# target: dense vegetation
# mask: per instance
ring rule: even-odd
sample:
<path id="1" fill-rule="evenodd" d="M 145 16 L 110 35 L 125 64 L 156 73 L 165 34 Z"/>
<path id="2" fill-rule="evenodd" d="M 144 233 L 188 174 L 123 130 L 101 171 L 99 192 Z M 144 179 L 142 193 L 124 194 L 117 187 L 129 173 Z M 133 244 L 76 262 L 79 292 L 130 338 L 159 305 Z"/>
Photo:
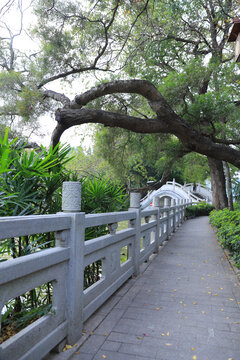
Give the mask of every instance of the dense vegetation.
<path id="1" fill-rule="evenodd" d="M 191 1 L 181 0 L 167 2 L 163 0 L 111 0 L 107 1 L 87 0 L 78 2 L 70 0 L 43 1 L 39 0 L 27 1 L 5 1 L 0 9 L 2 35 L 0 39 L 0 97 L 0 132 L 6 125 L 11 126 L 11 132 L 25 133 L 26 128 L 37 131 L 42 114 L 56 119 L 50 121 L 55 129 L 52 140 L 56 145 L 64 131 L 71 127 L 87 123 L 99 123 L 112 129 L 100 134 L 101 140 L 106 139 L 115 150 L 118 146 L 121 157 L 116 150 L 112 157 L 120 161 L 111 160 L 115 173 L 126 175 L 128 169 L 131 173 L 131 178 L 126 180 L 136 186 L 141 185 L 148 180 L 158 180 L 166 170 L 168 176 L 171 167 L 189 152 L 202 154 L 204 166 L 209 165 L 213 186 L 214 202 L 219 209 L 227 206 L 227 200 L 222 162 L 240 167 L 238 146 L 240 142 L 239 125 L 239 71 L 233 60 L 233 47 L 227 42 L 233 20 L 239 9 L 239 0 L 195 0 Z M 115 127 L 141 134 L 131 138 L 130 147 L 126 142 L 127 134 L 115 131 Z M 20 46 L 27 38 L 33 40 L 27 49 Z M 25 21 L 26 15 L 34 19 L 30 29 Z M 17 13 L 19 21 L 12 25 L 10 21 Z M 170 152 L 165 140 L 173 144 Z M 140 143 L 140 151 L 133 145 Z M 198 172 L 204 178 L 207 172 Z M 122 162 L 126 164 L 125 168 L 118 164 Z M 142 157 L 143 149 L 147 157 Z M 153 154 L 153 164 L 149 160 Z M 96 87 L 89 90 L 92 85 Z"/>
<path id="2" fill-rule="evenodd" d="M 66 169 L 66 165 L 69 160 L 69 146 L 46 149 L 42 148 L 35 150 L 27 149 L 25 144 L 16 139 L 9 141 L 7 131 L 4 137 L 0 137 L 0 216 L 15 216 L 35 214 L 49 214 L 61 211 L 61 196 L 62 182 L 67 180 L 80 180 L 82 184 L 82 211 L 89 213 L 117 211 L 126 206 L 126 196 L 124 188 L 108 179 L 89 177 L 78 179 L 77 175 Z M 25 326 L 51 310 L 52 294 L 52 283 L 47 283 L 11 300 L 5 305 L 2 317 L 2 331 L 1 342 Z M 54 246 L 55 240 L 53 232 L 28 236 L 23 236 L 0 240 L 0 262 L 30 254 Z M 98 280 L 101 273 L 101 265 L 97 263 L 88 266 L 85 270 L 84 279 L 85 288 Z M 88 228 L 85 235 L 87 240 L 108 233 L 107 225 L 93 228 Z"/>
<path id="3" fill-rule="evenodd" d="M 186 210 L 186 216 L 188 219 L 200 216 L 208 216 L 210 213 L 214 208 L 215 207 L 211 204 L 204 202 L 200 202 L 200 203 L 193 205 L 187 207 Z"/>
<path id="4" fill-rule="evenodd" d="M 217 230 L 217 234 L 221 244 L 223 247 L 229 250 L 232 257 L 236 264 L 236 266 L 240 268 L 240 211 L 239 209 L 232 211 L 230 211 L 227 209 L 217 211 L 215 210 L 210 213 L 210 222 Z"/>

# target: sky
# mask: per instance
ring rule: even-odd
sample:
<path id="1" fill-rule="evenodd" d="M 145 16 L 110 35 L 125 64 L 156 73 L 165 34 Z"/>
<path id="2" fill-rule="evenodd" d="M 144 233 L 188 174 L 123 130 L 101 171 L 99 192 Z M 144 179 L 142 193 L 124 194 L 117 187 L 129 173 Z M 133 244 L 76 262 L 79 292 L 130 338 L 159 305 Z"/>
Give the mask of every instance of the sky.
<path id="1" fill-rule="evenodd" d="M 74 147 L 82 145 L 86 151 L 92 146 L 92 131 L 86 123 L 84 125 L 73 127 L 65 131 L 61 138 L 61 143 L 68 143 Z M 55 119 L 49 113 L 49 116 L 44 116 L 39 119 L 40 125 L 39 133 L 42 135 L 31 134 L 31 140 L 47 147 L 50 143 L 51 135 L 56 125 Z M 3 5 L 7 4 L 9 0 L 0 0 L 0 26 L 2 21 L 5 22 L 9 28 L 16 33 L 18 33 L 21 25 L 21 17 L 19 12 L 16 7 L 11 9 L 10 13 L 4 13 Z M 48 88 L 55 91 L 63 93 L 64 92 L 68 97 L 73 98 L 77 93 L 85 91 L 89 89 L 90 84 L 94 85 L 94 79 L 90 80 L 89 75 L 85 82 L 81 80 L 82 87 L 79 88 L 79 82 L 73 82 L 71 88 L 70 86 L 63 89 L 61 84 L 57 81 L 53 82 Z M 14 38 L 14 47 L 15 47 L 25 52 L 31 51 L 31 53 L 38 49 L 38 45 L 29 38 L 23 30 L 21 35 Z M 31 11 L 31 0 L 16 0 L 23 3 L 22 4 L 24 12 L 23 15 L 23 28 L 33 24 L 36 20 L 33 13 Z M 8 33 L 4 31 L 3 27 L 0 27 L 1 37 L 8 36 Z"/>

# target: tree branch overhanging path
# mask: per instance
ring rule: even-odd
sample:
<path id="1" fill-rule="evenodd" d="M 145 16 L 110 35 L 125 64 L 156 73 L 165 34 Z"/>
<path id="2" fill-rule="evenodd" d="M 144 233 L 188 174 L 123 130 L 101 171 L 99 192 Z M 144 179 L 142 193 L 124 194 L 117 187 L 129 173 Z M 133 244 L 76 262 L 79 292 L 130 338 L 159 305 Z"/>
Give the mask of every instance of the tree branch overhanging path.
<path id="1" fill-rule="evenodd" d="M 240 168 L 240 152 L 230 144 L 231 140 L 217 139 L 212 139 L 211 136 L 204 135 L 195 129 L 174 112 L 168 103 L 153 84 L 145 80 L 120 80 L 102 84 L 86 92 L 76 96 L 74 100 L 67 99 L 64 95 L 47 91 L 43 92 L 45 96 L 57 99 L 62 102 L 63 107 L 57 110 L 56 118 L 58 123 L 52 135 L 52 143 L 54 146 L 58 143 L 63 132 L 73 126 L 80 125 L 86 123 L 99 123 L 111 127 L 118 127 L 139 133 L 169 133 L 175 135 L 185 147 L 188 151 L 194 151 L 219 160 L 224 160 Z M 153 118 L 147 118 L 135 117 L 123 114 L 96 109 L 89 109 L 84 107 L 92 101 L 98 98 L 108 95 L 118 93 L 137 94 L 146 98 L 151 108 L 157 116 Z M 232 144 L 236 141 L 232 139 Z"/>
<path id="2" fill-rule="evenodd" d="M 52 136 L 52 143 L 56 146 L 64 131 L 74 126 L 86 123 L 100 123 L 108 127 L 118 127 L 142 134 L 172 134 L 178 138 L 182 144 L 180 154 L 188 152 L 196 152 L 219 161 L 224 160 L 240 168 L 240 150 L 239 71 L 232 66 L 231 56 L 232 50 L 227 41 L 234 13 L 239 9 L 238 1 L 220 0 L 198 0 L 190 2 L 177 1 L 171 2 L 150 0 L 112 1 L 105 2 L 88 0 L 82 2 L 55 0 L 45 2 L 34 0 L 31 4 L 39 23 L 28 34 L 39 41 L 40 45 L 36 53 L 21 53 L 12 46 L 12 39 L 4 21 L 2 25 L 7 38 L 0 38 L 0 52 L 4 61 L 0 61 L 0 91 L 3 104 L 0 108 L 1 120 L 14 129 L 14 121 L 36 127 L 41 115 L 55 112 L 57 124 Z M 83 84 L 90 73 L 100 85 L 75 97 L 73 101 L 65 94 L 56 93 L 55 84 L 71 83 L 76 80 Z M 18 0 L 5 1 L 5 6 L 0 8 L 0 14 L 9 10 Z M 176 152 L 166 156 L 169 165 L 171 156 L 176 159 Z M 20 19 L 25 11 L 20 5 L 19 10 Z M 21 22 L 19 31 L 24 33 Z M 127 80 L 117 80 L 120 76 Z"/>

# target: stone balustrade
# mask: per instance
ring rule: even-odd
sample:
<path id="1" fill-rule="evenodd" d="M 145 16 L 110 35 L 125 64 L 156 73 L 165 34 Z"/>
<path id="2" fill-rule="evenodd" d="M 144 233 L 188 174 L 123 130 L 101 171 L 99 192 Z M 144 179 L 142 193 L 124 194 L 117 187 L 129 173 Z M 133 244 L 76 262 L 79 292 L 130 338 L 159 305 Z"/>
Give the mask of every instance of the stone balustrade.
<path id="1" fill-rule="evenodd" d="M 48 282 L 52 282 L 53 290 L 53 297 L 52 310 L 49 314 L 45 315 L 0 345 L 0 359 L 39 359 L 39 354 L 43 356 L 53 349 L 59 347 L 65 340 L 69 344 L 73 344 L 81 337 L 83 324 L 117 289 L 133 275 L 137 276 L 143 263 L 147 261 L 152 254 L 158 252 L 160 247 L 170 236 L 184 220 L 187 202 L 180 201 L 176 204 L 165 202 L 165 207 L 160 207 L 159 197 L 154 198 L 152 210 L 140 210 L 140 193 L 131 193 L 129 211 L 98 214 L 85 214 L 80 211 L 80 184 L 68 182 L 63 184 L 63 212 L 53 215 L 12 217 L 0 218 L 0 239 L 5 239 L 55 231 L 56 247 L 0 263 L 0 305 L 1 311 L 7 301 Z M 87 266 L 101 260 L 101 277 L 90 287 L 84 290 L 83 277 L 84 271 Z M 109 234 L 85 242 L 85 228 L 107 224 Z M 118 222 L 128 221 L 128 227 L 123 230 L 118 230 Z M 127 259 L 121 263 L 121 252 L 123 248 Z"/>

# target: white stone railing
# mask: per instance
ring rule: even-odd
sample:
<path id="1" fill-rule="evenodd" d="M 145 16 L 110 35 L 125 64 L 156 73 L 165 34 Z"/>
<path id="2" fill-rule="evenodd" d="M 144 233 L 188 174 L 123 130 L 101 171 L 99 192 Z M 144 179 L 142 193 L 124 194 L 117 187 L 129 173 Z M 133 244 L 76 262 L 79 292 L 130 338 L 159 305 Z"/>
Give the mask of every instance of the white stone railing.
<path id="1" fill-rule="evenodd" d="M 182 185 L 176 182 L 174 178 L 173 181 L 168 181 L 164 186 L 163 184 L 163 188 L 165 188 L 169 185 L 171 187 L 172 191 L 181 192 L 185 192 L 187 195 L 187 197 L 192 199 L 192 201 L 196 201 L 198 202 L 203 200 L 197 196 L 193 193 L 193 182 L 192 184 Z M 200 184 L 198 184 L 198 186 L 199 192 L 202 185 Z"/>
<path id="2" fill-rule="evenodd" d="M 157 253 L 161 244 L 171 235 L 184 220 L 187 203 L 182 201 L 175 206 L 174 199 L 171 204 L 166 203 L 161 209 L 159 198 L 155 197 L 153 201 L 153 206 L 151 210 L 140 210 L 140 195 L 136 193 L 131 194 L 129 211 L 99 214 L 85 214 L 80 212 L 80 185 L 69 183 L 63 187 L 63 208 L 65 212 L 54 215 L 13 217 L 0 218 L 0 239 L 5 239 L 55 231 L 56 244 L 54 248 L 44 250 L 25 256 L 0 263 L 0 305 L 1 311 L 7 301 L 48 282 L 53 282 L 53 292 L 52 311 L 34 322 L 0 345 L 0 359 L 39 359 L 39 353 L 42 357 L 54 348 L 60 349 L 65 340 L 72 345 L 81 337 L 83 324 L 123 283 L 133 275 L 139 274 L 141 264 L 146 261 L 153 253 Z M 99 260 L 101 260 L 102 271 L 100 279 L 84 291 L 83 284 L 83 276 L 85 267 Z M 109 234 L 91 240 L 85 241 L 85 228 L 108 224 Z M 128 221 L 128 228 L 118 231 L 118 222 Z M 124 247 L 127 257 L 125 262 L 121 264 L 121 251 Z"/>
<path id="3" fill-rule="evenodd" d="M 194 193 L 195 192 L 203 196 L 208 202 L 212 202 L 212 192 L 210 188 L 208 187 L 199 183 L 195 184 L 194 183 L 184 184 L 184 188 Z M 195 191 L 194 189 L 195 187 Z"/>
<path id="4" fill-rule="evenodd" d="M 194 183 L 182 185 L 178 183 L 173 178 L 173 181 L 169 181 L 158 189 L 157 190 L 149 191 L 147 195 L 141 200 L 141 207 L 144 209 L 150 206 L 153 200 L 154 196 L 158 196 L 163 199 L 166 197 L 176 199 L 182 199 L 188 201 L 196 202 L 205 201 L 212 202 L 212 194 L 210 189 L 200 183 L 196 184 L 196 193 L 193 190 L 194 186 Z M 197 193 L 204 197 L 202 198 L 196 195 L 196 194 Z"/>

